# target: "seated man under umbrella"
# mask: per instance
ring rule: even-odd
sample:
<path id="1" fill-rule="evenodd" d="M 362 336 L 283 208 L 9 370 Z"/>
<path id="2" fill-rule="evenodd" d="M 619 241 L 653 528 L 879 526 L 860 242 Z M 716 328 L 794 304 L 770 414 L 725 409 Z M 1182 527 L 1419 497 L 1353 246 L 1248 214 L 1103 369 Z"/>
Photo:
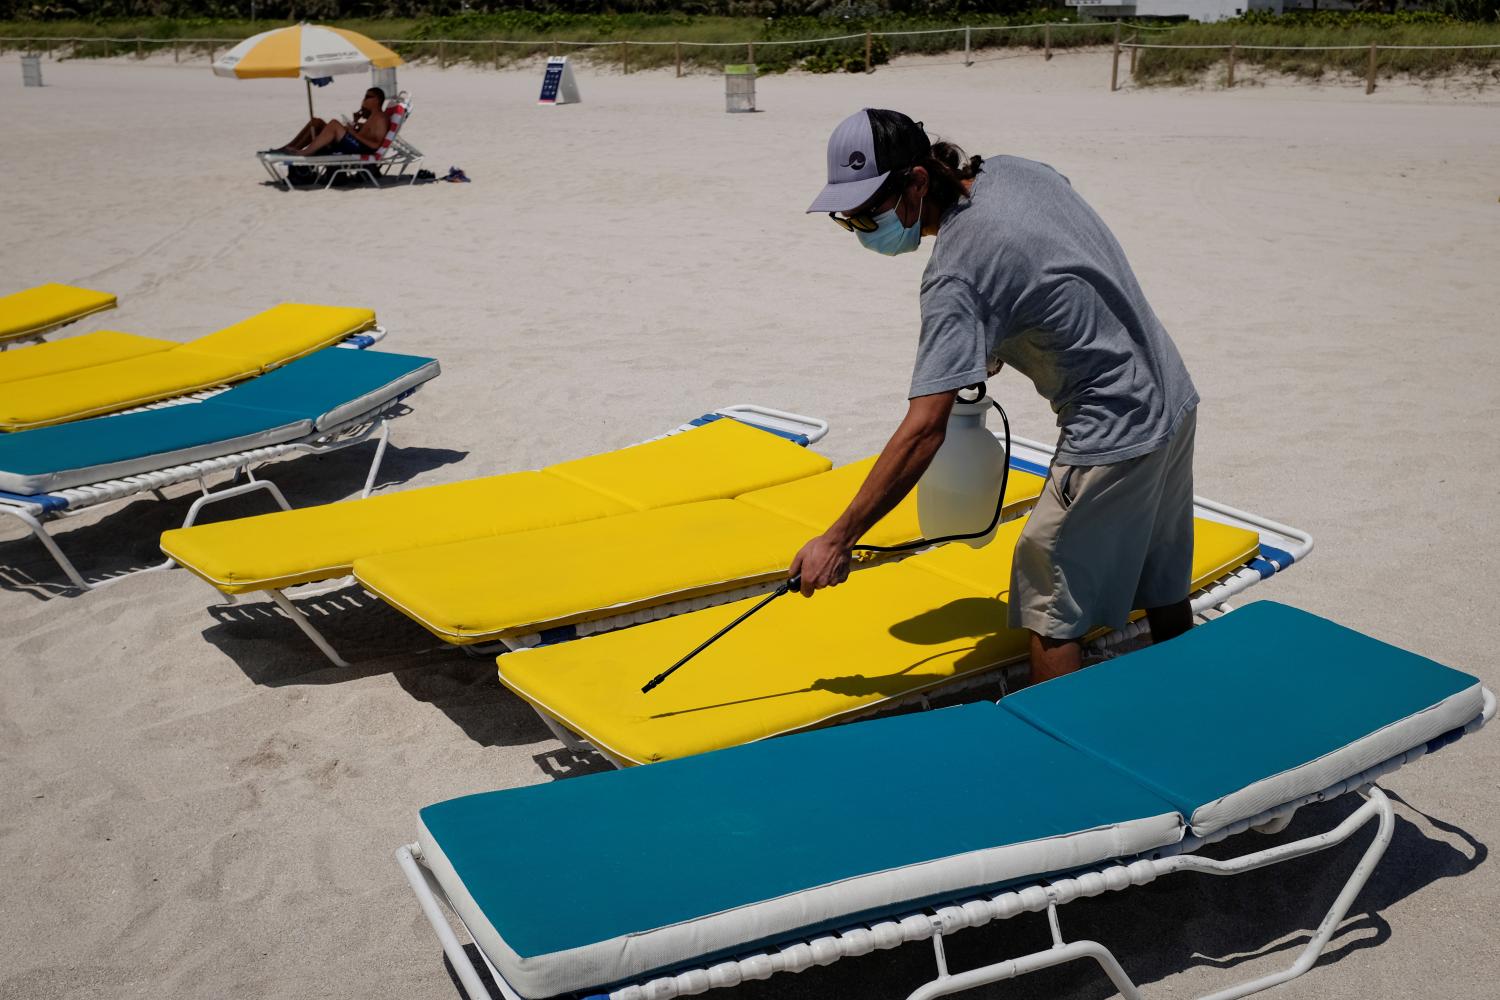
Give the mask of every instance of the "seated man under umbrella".
<path id="1" fill-rule="evenodd" d="M 350 124 L 313 117 L 289 144 L 268 152 L 303 156 L 326 155 L 354 155 L 370 153 L 380 148 L 391 125 L 384 109 L 386 97 L 382 88 L 372 87 L 366 93 Z"/>

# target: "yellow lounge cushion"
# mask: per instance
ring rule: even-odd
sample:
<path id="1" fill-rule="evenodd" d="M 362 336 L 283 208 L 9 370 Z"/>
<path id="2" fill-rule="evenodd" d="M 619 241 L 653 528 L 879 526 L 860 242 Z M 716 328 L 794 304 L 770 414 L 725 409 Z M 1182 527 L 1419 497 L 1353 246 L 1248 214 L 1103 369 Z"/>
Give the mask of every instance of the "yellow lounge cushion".
<path id="1" fill-rule="evenodd" d="M 875 463 L 876 455 L 823 474 L 743 494 L 738 498 L 743 502 L 797 521 L 816 532 L 824 531 L 843 513 Z M 910 542 L 922 537 L 917 514 L 917 494 L 915 490 L 860 539 L 864 544 L 888 546 Z M 1004 516 L 1012 516 L 1031 506 L 1040 494 L 1044 479 L 1012 468 L 1008 480 Z"/>
<path id="2" fill-rule="evenodd" d="M 533 470 L 513 473 L 166 531 L 160 545 L 167 555 L 227 594 L 284 587 L 347 575 L 359 557 L 590 519 L 627 512 L 621 503 Z"/>
<path id="3" fill-rule="evenodd" d="M 782 598 L 688 664 L 648 696 L 639 694 L 641 685 L 752 605 L 752 599 L 572 642 L 505 654 L 498 659 L 501 682 L 620 761 L 643 763 L 686 756 L 826 723 L 889 701 L 1025 658 L 1028 633 L 1006 628 L 1010 562 L 1024 518 L 1002 525 L 992 543 L 978 550 L 954 544 L 903 561 L 862 570 L 844 584 L 805 601 L 794 595 Z M 1253 556 L 1258 540 L 1252 532 L 1198 519 L 1195 526 L 1194 588 L 1199 587 Z"/>
<path id="4" fill-rule="evenodd" d="M 638 764 L 676 758 L 781 734 L 951 679 L 971 664 L 978 670 L 1025 653 L 1026 634 L 1008 635 L 1015 648 L 977 656 L 974 646 L 982 638 L 993 647 L 996 624 L 1005 622 L 1005 605 L 937 576 L 898 562 L 858 571 L 848 582 L 806 600 L 794 594 L 778 599 L 685 666 L 650 694 L 641 695 L 641 686 L 751 606 L 751 599 L 568 643 L 501 655 L 498 676 L 508 687 L 616 759 Z"/>
<path id="5" fill-rule="evenodd" d="M 599 490 L 546 470 L 509 474 L 166 532 L 161 539 L 164 552 L 227 594 L 284 587 L 347 575 L 358 558 L 609 517 L 638 509 L 607 487 L 617 482 L 637 498 L 648 495 L 665 506 L 700 499 L 716 477 L 733 486 L 748 479 L 756 486 L 825 470 L 829 461 L 775 435 L 728 420 L 603 455 L 615 461 L 586 464 Z M 692 468 L 680 476 L 673 462 L 691 463 Z"/>
<path id="6" fill-rule="evenodd" d="M 63 371 L 9 383 L 0 401 L 0 431 L 15 431 L 55 424 L 125 409 L 247 378 L 332 344 L 375 323 L 372 310 L 293 304 L 282 304 L 222 330 L 168 350 L 70 371 Z"/>
<path id="7" fill-rule="evenodd" d="M 530 632 L 732 588 L 784 575 L 793 555 L 810 534 L 802 525 L 732 500 L 713 500 L 621 515 L 583 523 L 362 558 L 354 562 L 355 575 L 366 588 L 446 640 L 461 643 Z"/>
<path id="8" fill-rule="evenodd" d="M 0 430 L 15 431 L 71 421 L 120 410 L 246 378 L 260 370 L 238 359 L 178 348 L 82 369 L 8 383 L 0 398 Z"/>
<path id="9" fill-rule="evenodd" d="M 730 498 L 755 489 L 829 471 L 832 463 L 825 457 L 772 434 L 731 419 L 720 419 L 710 424 L 658 440 L 547 467 L 544 472 L 604 494 L 638 510 L 712 499 Z"/>
<path id="10" fill-rule="evenodd" d="M 232 357 L 262 371 L 285 364 L 375 326 L 377 317 L 371 309 L 292 303 L 283 303 L 216 332 L 197 338 L 187 346 L 195 351 Z"/>
<path id="11" fill-rule="evenodd" d="M 42 333 L 100 311 L 115 307 L 117 300 L 115 295 L 63 284 L 49 283 L 0 297 L 0 341 Z"/>
<path id="12" fill-rule="evenodd" d="M 732 589 L 782 576 L 801 545 L 840 515 L 873 464 L 874 457 L 827 472 L 744 494 L 734 501 L 712 500 L 511 535 L 378 555 L 355 561 L 354 574 L 368 589 L 447 641 L 461 644 L 533 633 L 539 630 L 603 618 Z M 873 544 L 892 545 L 912 541 L 918 534 L 915 499 L 909 497 L 865 536 Z M 1015 472 L 1008 487 L 1013 511 L 1039 494 L 1041 478 Z"/>
<path id="13" fill-rule="evenodd" d="M 10 382 L 85 368 L 160 352 L 177 347 L 175 342 L 117 331 L 103 330 L 78 335 L 59 340 L 16 348 L 0 353 L 0 383 Z"/>

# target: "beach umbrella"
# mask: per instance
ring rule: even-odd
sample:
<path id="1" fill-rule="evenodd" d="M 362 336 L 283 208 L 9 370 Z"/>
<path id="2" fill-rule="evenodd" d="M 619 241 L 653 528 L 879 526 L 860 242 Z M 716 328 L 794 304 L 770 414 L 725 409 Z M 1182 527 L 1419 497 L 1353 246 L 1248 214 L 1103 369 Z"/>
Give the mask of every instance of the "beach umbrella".
<path id="1" fill-rule="evenodd" d="M 311 88 L 315 81 L 325 82 L 334 75 L 400 66 L 403 61 L 395 52 L 359 33 L 331 26 L 303 23 L 259 33 L 241 42 L 213 63 L 212 69 L 216 75 L 243 79 L 304 77 L 307 82 L 309 117 L 313 112 Z"/>

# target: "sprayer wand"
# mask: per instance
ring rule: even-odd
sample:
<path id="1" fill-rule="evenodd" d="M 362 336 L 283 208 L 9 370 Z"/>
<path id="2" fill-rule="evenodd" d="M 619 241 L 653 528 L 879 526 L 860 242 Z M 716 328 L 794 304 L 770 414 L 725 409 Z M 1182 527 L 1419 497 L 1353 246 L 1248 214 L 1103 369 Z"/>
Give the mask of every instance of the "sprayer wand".
<path id="1" fill-rule="evenodd" d="M 781 584 L 757 604 L 746 611 L 643 686 L 641 690 L 643 694 L 648 693 L 678 669 L 747 619 L 776 599 L 790 592 L 801 588 L 801 576 L 792 576 Z"/>
<path id="2" fill-rule="evenodd" d="M 1004 454 L 999 495 L 993 516 L 985 528 L 976 532 L 947 535 L 932 539 L 921 538 L 914 541 L 890 546 L 856 545 L 851 547 L 851 552 L 890 553 L 908 551 L 948 542 L 968 540 L 986 537 L 996 529 L 1003 514 L 1010 467 L 1011 447 L 1011 434 L 1007 415 L 998 401 L 992 398 L 991 403 L 1000 415 L 1004 432 Z M 790 577 L 764 598 L 644 685 L 641 690 L 643 694 L 648 693 L 673 673 L 756 613 L 783 595 L 801 589 L 801 575 Z M 984 384 L 979 383 L 980 393 L 973 402 L 977 402 L 984 397 Z"/>

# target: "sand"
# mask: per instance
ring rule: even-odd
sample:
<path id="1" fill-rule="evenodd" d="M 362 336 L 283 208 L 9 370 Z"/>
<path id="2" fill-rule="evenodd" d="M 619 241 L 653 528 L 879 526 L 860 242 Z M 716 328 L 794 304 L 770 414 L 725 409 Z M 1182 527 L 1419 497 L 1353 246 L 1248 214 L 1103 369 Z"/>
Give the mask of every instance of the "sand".
<path id="1" fill-rule="evenodd" d="M 900 63 L 870 76 L 762 79 L 759 115 L 724 115 L 719 78 L 579 71 L 582 106 L 535 108 L 539 71 L 404 70 L 417 101 L 407 134 L 439 174 L 458 164 L 474 184 L 289 195 L 265 186 L 249 150 L 287 141 L 304 109 L 297 82 L 230 82 L 169 60 L 45 63 L 46 89 L 22 91 L 14 54 L 0 61 L 5 90 L 0 265 L 5 290 L 57 279 L 116 291 L 122 308 L 82 324 L 186 339 L 285 299 L 372 305 L 390 330 L 389 349 L 440 356 L 446 370 L 398 424 L 386 480 L 408 487 L 535 465 L 637 441 L 719 404 L 753 401 L 829 417 L 828 455 L 846 461 L 877 449 L 903 409 L 924 255 L 878 260 L 804 207 L 820 184 L 827 129 L 860 105 L 897 106 L 975 151 L 1039 157 L 1065 172 L 1117 232 L 1201 388 L 1198 492 L 1310 529 L 1318 545 L 1308 563 L 1252 592 L 1312 610 L 1499 682 L 1496 541 L 1500 219 L 1496 95 L 1386 84 L 1370 98 L 1357 85 L 1106 93 L 1107 55 L 997 57 L 968 69 L 944 59 Z M 9 523 L 0 532 L 0 847 L 7 884 L 0 916 L 0 997 L 455 997 L 438 948 L 391 859 L 422 805 L 462 793 L 552 780 L 559 744 L 494 678 L 493 663 L 443 650 L 405 618 L 348 592 L 331 627 L 356 665 L 334 670 L 264 604 L 209 612 L 215 594 L 183 571 L 145 575 L 93 594 L 69 595 L 38 545 Z M 1391 851 L 1318 971 L 1279 992 L 1280 997 L 1493 996 L 1500 877 L 1486 847 L 1500 838 L 1500 741 L 1485 733 L 1389 779 L 1400 818 Z M 1156 996 L 1187 996 L 1278 967 L 1315 926 L 1356 852 L 1221 883 L 1195 877 L 1065 909 L 1064 929 L 1109 943 Z M 157 533 L 185 515 L 190 488 L 66 523 L 60 541 L 95 575 L 151 562 Z M 743 998 L 903 995 L 929 973 L 930 953 L 912 947 L 735 990 Z M 271 468 L 294 503 L 331 501 L 357 491 L 367 448 Z M 959 936 L 955 965 L 1045 945 L 1043 921 L 1036 917 Z M 1104 997 L 1097 974 L 1077 968 L 973 995 Z M 552 865 L 589 846 L 589 830 L 513 830 L 514 847 Z M 1051 414 L 1017 375 L 997 379 L 1020 434 L 1049 437 Z M 352 111 L 364 80 L 344 79 L 317 95 L 320 109 Z M 1341 803 L 1306 810 L 1290 833 L 1308 833 L 1348 812 Z"/>

